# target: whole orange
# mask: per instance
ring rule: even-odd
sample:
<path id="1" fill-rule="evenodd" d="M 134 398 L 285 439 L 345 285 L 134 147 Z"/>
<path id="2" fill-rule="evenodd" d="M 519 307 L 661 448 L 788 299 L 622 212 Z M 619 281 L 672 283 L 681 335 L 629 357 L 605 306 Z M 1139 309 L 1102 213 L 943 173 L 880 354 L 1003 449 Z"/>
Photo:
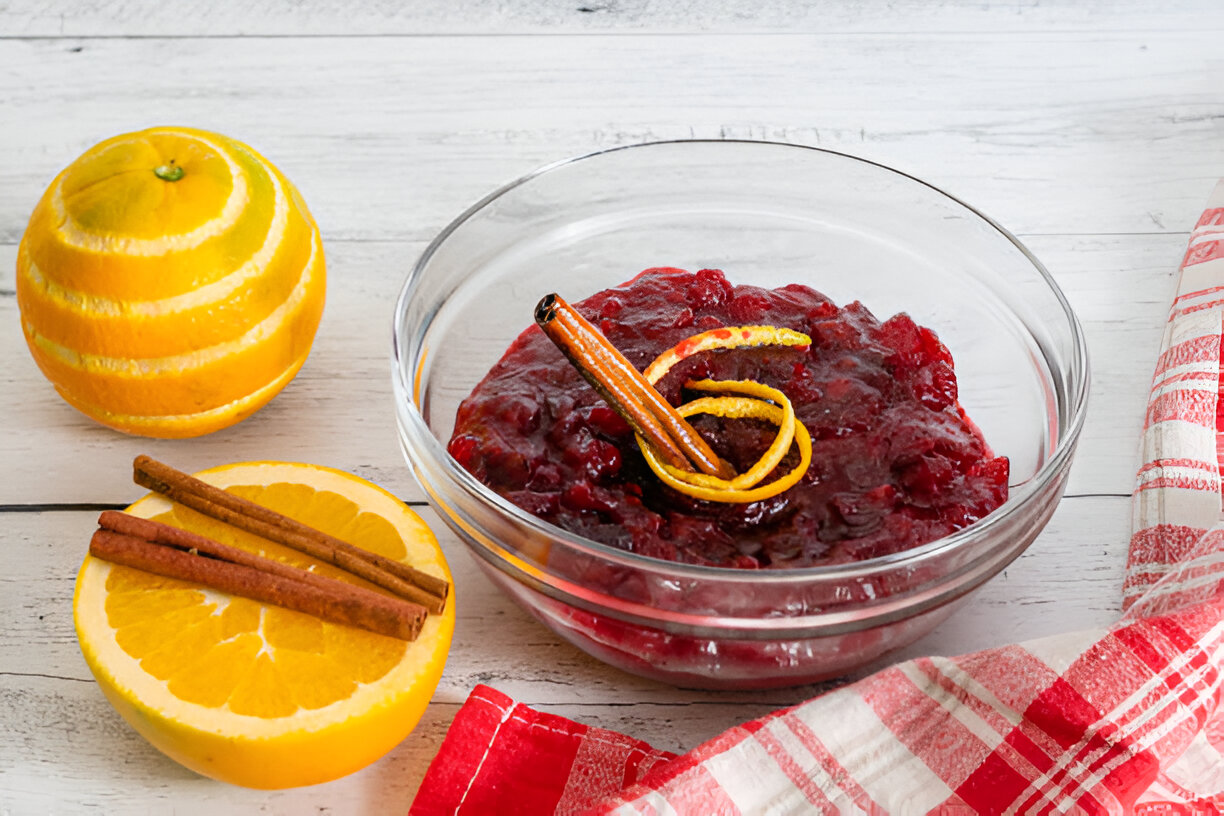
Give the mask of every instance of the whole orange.
<path id="1" fill-rule="evenodd" d="M 291 380 L 306 359 L 323 310 L 326 268 L 318 229 L 298 191 L 274 166 L 245 144 L 214 133 L 178 127 L 163 127 L 117 136 L 89 149 L 58 175 L 34 209 L 20 246 L 17 261 L 17 292 L 24 333 L 36 363 L 66 401 L 91 418 L 120 431 L 152 437 L 195 437 L 234 424 L 261 408 Z"/>

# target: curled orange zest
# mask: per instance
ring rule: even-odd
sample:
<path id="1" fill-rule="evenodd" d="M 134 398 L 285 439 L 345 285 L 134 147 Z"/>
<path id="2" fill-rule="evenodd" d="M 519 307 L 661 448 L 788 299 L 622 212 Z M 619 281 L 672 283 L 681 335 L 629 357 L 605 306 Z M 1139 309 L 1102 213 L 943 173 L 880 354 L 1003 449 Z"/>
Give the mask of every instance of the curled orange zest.
<path id="1" fill-rule="evenodd" d="M 752 326 L 724 327 L 707 331 L 688 338 L 657 357 L 643 373 L 646 378 L 653 386 L 675 365 L 688 357 L 701 351 L 770 345 L 806 347 L 811 345 L 811 337 L 790 329 L 764 325 Z"/>
<path id="2" fill-rule="evenodd" d="M 701 413 L 730 418 L 759 418 L 778 425 L 778 433 L 767 451 L 749 470 L 730 479 L 685 471 L 663 463 L 640 436 L 636 439 L 648 464 L 661 481 L 681 493 L 704 500 L 725 503 L 748 503 L 778 495 L 798 483 L 810 466 L 812 450 L 810 434 L 796 418 L 793 406 L 784 393 L 767 385 L 747 380 L 723 381 L 701 380 L 686 383 L 686 387 L 703 391 L 729 392 L 746 396 L 703 397 L 680 406 L 676 409 L 684 418 Z M 793 330 L 771 326 L 744 326 L 715 329 L 691 337 L 660 355 L 644 372 L 646 379 L 654 385 L 678 362 L 701 351 L 763 345 L 810 346 L 809 336 Z M 780 464 L 794 442 L 798 447 L 801 461 L 790 472 L 768 484 L 757 486 Z"/>
<path id="3" fill-rule="evenodd" d="M 679 492 L 704 500 L 725 503 L 744 503 L 762 500 L 784 492 L 800 480 L 810 465 L 812 449 L 810 436 L 804 425 L 795 420 L 793 406 L 782 393 L 752 381 L 701 381 L 702 385 L 716 386 L 718 390 L 736 391 L 760 388 L 774 391 L 783 403 L 779 407 L 763 400 L 734 397 L 706 397 L 682 405 L 677 410 L 686 417 L 701 413 L 737 418 L 761 418 L 779 425 L 779 435 L 764 456 L 747 472 L 730 480 L 684 471 L 662 463 L 640 437 L 638 443 L 648 464 L 661 481 Z M 792 439 L 798 445 L 801 462 L 787 474 L 766 485 L 754 487 L 777 466 L 790 447 Z M 789 425 L 791 434 L 783 433 Z"/>

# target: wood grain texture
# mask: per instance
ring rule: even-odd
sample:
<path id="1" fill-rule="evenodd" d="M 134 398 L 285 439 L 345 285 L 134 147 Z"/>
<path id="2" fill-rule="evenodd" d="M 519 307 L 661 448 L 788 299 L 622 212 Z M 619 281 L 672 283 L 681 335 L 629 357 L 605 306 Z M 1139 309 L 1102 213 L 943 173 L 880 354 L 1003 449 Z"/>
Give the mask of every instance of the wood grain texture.
<path id="1" fill-rule="evenodd" d="M 0 583 L 0 711 L 0 812 L 44 812 L 57 806 L 73 812 L 132 813 L 158 811 L 175 802 L 176 813 L 245 812 L 263 807 L 279 814 L 326 807 L 343 814 L 362 801 L 361 813 L 403 813 L 458 707 L 475 684 L 488 683 L 534 706 L 594 725 L 629 732 L 669 751 L 694 746 L 736 723 L 800 701 L 822 690 L 816 686 L 757 692 L 700 692 L 673 688 L 612 670 L 558 639 L 514 605 L 485 579 L 463 547 L 426 507 L 420 510 L 439 536 L 455 576 L 457 623 L 451 654 L 433 704 L 414 733 L 384 759 L 358 774 L 319 787 L 276 793 L 248 791 L 204 780 L 160 755 L 121 720 L 97 690 L 76 644 L 71 615 L 73 580 L 96 522 L 97 512 L 7 513 L 5 555 Z M 1065 500 L 1038 542 L 933 633 L 898 656 L 955 654 L 1074 629 L 1104 626 L 1116 618 L 1127 536 L 1127 498 L 1097 497 Z"/>
<path id="2" fill-rule="evenodd" d="M 330 38 L 311 43 L 289 39 L 94 39 L 78 47 L 56 40 L 0 40 L 0 93 L 5 119 L 22 125 L 7 132 L 0 170 L 0 243 L 16 243 L 38 196 L 59 170 L 94 142 L 113 134 L 156 124 L 183 122 L 229 134 L 261 150 L 297 184 L 320 224 L 324 240 L 430 240 L 444 224 L 490 190 L 547 162 L 607 147 L 649 140 L 700 137 L 773 139 L 842 150 L 907 171 L 971 202 L 1015 232 L 1025 234 L 1164 232 L 1188 229 L 1224 160 L 1224 105 L 1211 71 L 1220 38 L 1212 31 L 1101 34 L 764 36 L 681 36 L 551 37 L 545 49 L 532 37 Z"/>
<path id="3" fill-rule="evenodd" d="M 249 790 L 219 783 L 192 773 L 156 751 L 121 720 L 90 684 L 65 684 L 41 678 L 0 678 L 0 704 L 22 713 L 22 720 L 0 728 L 7 743 L 0 750 L 0 813 L 27 814 L 56 813 L 138 814 L 165 813 L 206 816 L 248 813 L 303 814 L 360 814 L 371 816 L 403 816 L 460 704 L 434 702 L 412 735 L 381 760 L 343 780 L 313 787 L 271 792 Z M 728 723 L 767 713 L 774 707 L 757 703 L 715 702 L 709 703 L 606 705 L 558 704 L 545 706 L 549 711 L 594 725 L 632 732 L 655 730 L 659 746 L 676 749 L 714 736 Z M 81 746 L 107 746 L 103 752 L 81 751 Z"/>
<path id="4" fill-rule="evenodd" d="M 1066 498 L 1039 541 L 973 599 L 972 607 L 998 618 L 1011 605 L 1030 606 L 1064 602 L 1065 617 L 1055 620 L 1015 614 L 1003 630 L 977 627 L 974 614 L 958 614 L 915 648 L 950 654 L 1058 632 L 1067 628 L 1103 625 L 1117 617 L 1128 522 L 1128 499 L 1115 497 Z M 458 615 L 455 642 L 438 699 L 460 702 L 475 683 L 491 683 L 532 703 L 597 701 L 625 691 L 642 700 L 677 703 L 692 694 L 609 670 L 553 636 L 488 583 L 462 545 L 427 506 L 417 509 L 436 531 L 455 576 Z M 96 510 L 6 513 L 6 543 L 0 610 L 8 624 L 0 632 L 0 674 L 31 673 L 85 681 L 89 677 L 77 646 L 71 618 L 71 602 L 76 574 L 97 521 Z M 795 699 L 795 691 L 752 692 L 753 699 L 779 703 Z M 1067 584 L 1084 577 L 1084 593 L 1068 598 Z M 1081 565 L 1069 575 L 1063 568 L 1068 562 Z M 486 636 L 494 629 L 500 633 L 494 640 Z"/>
<path id="5" fill-rule="evenodd" d="M 392 416 L 389 358 L 392 300 L 413 260 L 447 222 L 497 185 L 562 157 L 641 141 L 695 137 L 781 140 L 844 151 L 909 171 L 972 203 L 1019 235 L 1056 277 L 1085 325 L 1094 375 L 1089 413 L 1066 499 L 1035 544 L 936 631 L 901 655 L 953 654 L 1110 622 L 1117 616 L 1138 432 L 1165 315 L 1189 228 L 1224 165 L 1224 99 L 1219 92 L 1224 8 L 1218 2 L 861 0 L 799 4 L 782 0 L 670 3 L 647 0 L 497 0 L 346 3 L 335 0 L 124 2 L 117 0 L 12 0 L 0 3 L 0 238 L 0 410 L 1 513 L 0 626 L 0 813 L 403 813 L 457 708 L 473 685 L 485 681 L 535 706 L 681 751 L 743 720 L 815 694 L 819 687 L 734 694 L 685 691 L 635 678 L 604 666 L 554 637 L 494 589 L 456 540 L 424 506 L 455 571 L 458 617 L 454 646 L 434 703 L 416 732 L 381 761 L 344 781 L 292 792 L 249 792 L 194 776 L 148 747 L 105 703 L 79 655 L 71 619 L 72 584 L 98 510 L 36 511 L 39 506 L 125 505 L 142 493 L 130 483 L 130 459 L 144 451 L 189 471 L 239 459 L 286 459 L 330 464 L 372 479 L 413 502 L 422 498 L 399 454 Z M 92 143 L 117 133 L 164 122 L 216 129 L 251 143 L 298 185 L 323 229 L 330 278 L 327 307 L 311 357 L 295 381 L 265 409 L 238 426 L 198 440 L 156 442 L 122 436 L 93 424 L 64 404 L 36 370 L 24 346 L 13 288 L 17 244 L 34 203 L 57 172 Z"/>
<path id="6" fill-rule="evenodd" d="M 942 31 L 1009 32 L 1055 28 L 1082 31 L 1187 29 L 1222 24 L 1211 3 L 1200 0 L 1158 3 L 1147 0 L 1058 0 L 1054 2 L 1003 0 L 856 0 L 795 3 L 788 0 L 723 0 L 701 3 L 680 3 L 645 0 L 470 0 L 461 4 L 446 0 L 414 0 L 410 3 L 381 0 L 356 4 L 335 0 L 307 3 L 279 0 L 254 5 L 235 0 L 175 2 L 99 0 L 14 0 L 0 7 L 0 31 L 8 35 L 51 37 L 181 35 L 186 36 L 337 35 L 395 36 L 460 33 L 484 35 L 637 32 L 698 33 L 820 32 L 824 33 Z"/>
<path id="7" fill-rule="evenodd" d="M 15 247 L 0 247 L 0 343 L 13 352 L 0 357 L 0 418 L 11 432 L 0 436 L 0 457 L 20 467 L 22 478 L 0 482 L 0 505 L 79 502 L 126 504 L 142 493 L 130 481 L 130 463 L 142 451 L 190 472 L 226 461 L 304 459 L 348 470 L 378 482 L 407 500 L 424 500 L 399 453 L 394 422 L 389 360 L 393 299 L 408 268 L 424 246 L 418 242 L 337 241 L 328 244 L 329 299 L 310 359 L 287 389 L 251 419 L 201 440 L 150 440 L 126 436 L 96 425 L 63 402 L 41 375 L 24 346 L 13 290 Z M 1150 380 L 1176 269 L 1187 239 L 1184 234 L 1111 236 L 1022 236 L 1064 287 L 1086 329 L 1094 376 L 1088 417 L 1068 492 L 1129 494 L 1133 483 L 1138 432 L 1146 403 L 1145 383 Z M 36 456 L 40 467 L 21 466 Z"/>

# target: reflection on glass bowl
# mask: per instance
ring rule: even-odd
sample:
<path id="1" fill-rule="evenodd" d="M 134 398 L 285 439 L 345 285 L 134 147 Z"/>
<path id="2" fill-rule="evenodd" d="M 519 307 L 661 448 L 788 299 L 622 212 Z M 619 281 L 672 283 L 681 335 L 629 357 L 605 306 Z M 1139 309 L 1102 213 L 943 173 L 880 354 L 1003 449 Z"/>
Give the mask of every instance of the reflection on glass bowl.
<path id="1" fill-rule="evenodd" d="M 488 577 L 550 629 L 594 656 L 636 674 L 691 687 L 746 688 L 792 685 L 838 676 L 913 642 L 947 616 L 957 602 L 1011 562 L 1038 536 L 1062 494 L 1084 415 L 1089 375 L 1083 334 L 1064 297 L 1043 267 L 1013 236 L 971 208 L 921 181 L 865 160 L 811 148 L 763 142 L 687 141 L 637 145 L 558 163 L 510 184 L 471 208 L 443 231 L 408 274 L 395 314 L 393 376 L 399 434 L 406 458 L 434 507 L 471 550 Z M 478 482 L 445 452 L 458 405 L 527 325 L 540 295 L 561 290 L 572 302 L 628 279 L 645 267 L 723 268 L 736 283 L 769 287 L 805 283 L 842 304 L 859 299 L 881 318 L 903 311 L 936 331 L 955 357 L 961 403 L 997 453 L 1011 460 L 1011 491 L 1006 503 L 985 518 L 951 535 L 907 551 L 851 564 L 765 571 L 686 565 L 644 557 L 585 539 L 529 515 Z"/>

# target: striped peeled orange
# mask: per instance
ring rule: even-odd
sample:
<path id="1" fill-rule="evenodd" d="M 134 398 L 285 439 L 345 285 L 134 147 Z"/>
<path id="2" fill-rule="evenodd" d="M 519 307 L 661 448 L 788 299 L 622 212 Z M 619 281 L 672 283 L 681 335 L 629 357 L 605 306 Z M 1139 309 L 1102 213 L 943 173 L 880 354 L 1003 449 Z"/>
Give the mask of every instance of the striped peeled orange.
<path id="1" fill-rule="evenodd" d="M 218 134 L 168 126 L 117 136 L 92 147 L 57 176 L 32 212 L 17 258 L 17 291 L 24 333 L 37 365 L 66 401 L 97 422 L 128 433 L 157 437 L 196 437 L 236 423 L 260 408 L 293 378 L 308 354 L 322 312 L 325 286 L 324 256 L 318 229 L 298 192 L 276 168 L 248 146 Z"/>

